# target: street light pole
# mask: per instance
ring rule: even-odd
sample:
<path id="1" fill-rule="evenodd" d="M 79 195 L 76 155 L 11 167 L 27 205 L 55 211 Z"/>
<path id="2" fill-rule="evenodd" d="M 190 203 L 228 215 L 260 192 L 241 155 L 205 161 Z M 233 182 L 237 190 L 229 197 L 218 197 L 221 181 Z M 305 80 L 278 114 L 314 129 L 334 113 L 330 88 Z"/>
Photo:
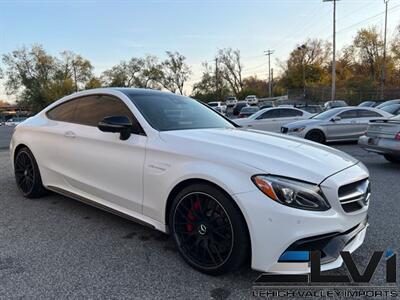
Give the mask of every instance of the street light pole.
<path id="1" fill-rule="evenodd" d="M 271 55 L 275 52 L 272 50 L 266 50 L 268 51 L 264 51 L 265 55 L 269 56 L 268 57 L 268 61 L 269 77 L 269 96 L 271 99 L 272 95 L 272 91 L 271 74 L 271 66 L 270 59 Z"/>
<path id="2" fill-rule="evenodd" d="M 382 67 L 381 86 L 381 99 L 379 100 L 384 100 L 384 94 L 386 78 L 386 55 L 387 35 L 387 22 L 388 8 L 388 4 L 389 0 L 383 0 L 385 5 L 385 19 L 384 38 L 384 47 L 383 58 Z"/>
<path id="3" fill-rule="evenodd" d="M 302 60 L 301 60 L 303 76 L 303 101 L 306 97 L 306 76 L 304 58 L 305 60 L 305 52 L 307 48 L 307 47 L 304 43 L 302 46 L 298 47 L 298 50 L 302 52 Z"/>
<path id="4" fill-rule="evenodd" d="M 333 48 L 332 67 L 332 84 L 331 101 L 335 100 L 336 96 L 336 2 L 340 0 L 323 0 L 323 2 L 333 2 L 333 7 L 334 5 L 333 12 Z"/>

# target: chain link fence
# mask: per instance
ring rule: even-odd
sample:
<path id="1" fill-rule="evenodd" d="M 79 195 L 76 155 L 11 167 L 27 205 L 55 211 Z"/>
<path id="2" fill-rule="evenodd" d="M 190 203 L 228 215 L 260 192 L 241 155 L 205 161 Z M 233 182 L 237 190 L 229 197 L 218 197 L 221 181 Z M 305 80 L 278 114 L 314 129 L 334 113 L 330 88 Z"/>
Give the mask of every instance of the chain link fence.
<path id="1" fill-rule="evenodd" d="M 357 105 L 364 101 L 378 101 L 396 99 L 400 99 L 400 88 L 385 88 L 384 99 L 381 99 L 381 88 L 360 89 L 338 88 L 336 91 L 336 100 L 344 100 L 350 105 Z M 321 104 L 327 101 L 331 100 L 331 87 L 317 87 L 313 88 L 307 88 L 304 95 L 303 89 L 288 89 L 288 98 L 296 102 L 305 102 L 309 104 Z"/>

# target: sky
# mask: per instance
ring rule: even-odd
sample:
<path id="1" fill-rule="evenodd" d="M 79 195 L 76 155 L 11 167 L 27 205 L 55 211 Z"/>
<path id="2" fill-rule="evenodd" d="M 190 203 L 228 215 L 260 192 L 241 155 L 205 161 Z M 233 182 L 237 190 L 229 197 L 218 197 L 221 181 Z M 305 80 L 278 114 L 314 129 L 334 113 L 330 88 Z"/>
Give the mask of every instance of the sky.
<path id="1" fill-rule="evenodd" d="M 41 44 L 50 53 L 55 55 L 64 50 L 71 50 L 90 60 L 98 74 L 123 60 L 127 60 L 134 56 L 153 54 L 165 58 L 165 51 L 178 51 L 187 57 L 187 62 L 191 65 L 193 73 L 188 83 L 187 91 L 201 77 L 202 61 L 212 61 L 218 49 L 230 47 L 240 49 L 244 67 L 243 76 L 255 75 L 261 79 L 266 79 L 268 71 L 267 57 L 263 54 L 266 49 L 275 50 L 271 60 L 275 75 L 279 73 L 279 60 L 285 60 L 293 48 L 310 37 L 332 40 L 332 2 L 322 2 L 322 0 L 247 0 L 125 0 L 82 0 L 12 1 L 0 0 L 0 55 L 8 53 L 20 47 Z M 337 41 L 338 51 L 345 45 L 350 43 L 360 28 L 376 25 L 383 33 L 384 15 L 384 0 L 339 0 L 337 4 Z M 389 0 L 388 27 L 388 38 L 393 35 L 396 27 L 400 22 L 400 0 Z M 4 82 L 0 82 L 0 99 L 12 101 L 15 95 L 5 95 Z"/>

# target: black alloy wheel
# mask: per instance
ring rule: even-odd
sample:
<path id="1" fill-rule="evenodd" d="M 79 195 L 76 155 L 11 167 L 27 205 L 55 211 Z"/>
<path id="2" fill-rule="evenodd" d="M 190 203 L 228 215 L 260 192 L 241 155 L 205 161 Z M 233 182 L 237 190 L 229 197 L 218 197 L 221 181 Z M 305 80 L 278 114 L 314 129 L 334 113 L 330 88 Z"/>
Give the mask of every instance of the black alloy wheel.
<path id="1" fill-rule="evenodd" d="M 242 222 L 242 218 L 230 202 L 227 206 L 226 199 L 222 198 L 217 194 L 208 193 L 205 189 L 201 189 L 186 193 L 177 199 L 173 209 L 170 222 L 173 235 L 179 251 L 185 261 L 195 268 L 203 272 L 210 274 L 220 274 L 233 269 L 237 269 L 243 262 L 247 256 L 248 244 L 249 244 L 247 228 Z M 206 186 L 209 190 L 214 188 Z"/>
<path id="2" fill-rule="evenodd" d="M 313 130 L 306 134 L 305 139 L 313 141 L 319 143 L 324 144 L 325 142 L 325 137 L 324 133 L 319 130 Z"/>
<path id="3" fill-rule="evenodd" d="M 18 151 L 15 157 L 14 165 L 14 169 L 15 177 L 17 185 L 25 197 L 30 198 L 34 198 L 42 196 L 45 192 L 45 188 L 43 187 L 41 178 L 39 170 L 36 161 L 31 152 L 28 148 L 24 147 Z"/>

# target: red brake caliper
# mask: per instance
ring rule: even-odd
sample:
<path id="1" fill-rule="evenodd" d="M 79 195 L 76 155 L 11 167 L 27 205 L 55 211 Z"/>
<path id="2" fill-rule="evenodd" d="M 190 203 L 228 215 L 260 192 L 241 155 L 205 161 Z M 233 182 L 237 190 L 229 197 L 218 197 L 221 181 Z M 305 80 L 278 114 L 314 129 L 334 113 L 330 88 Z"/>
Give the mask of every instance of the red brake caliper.
<path id="1" fill-rule="evenodd" d="M 200 210 L 201 208 L 200 200 L 196 200 L 193 205 L 190 211 L 189 211 L 187 216 L 189 221 L 192 222 L 196 221 L 196 217 L 194 216 L 192 212 Z M 192 232 L 194 228 L 194 225 L 192 223 L 188 223 L 187 225 L 186 223 L 186 228 L 188 232 Z"/>

